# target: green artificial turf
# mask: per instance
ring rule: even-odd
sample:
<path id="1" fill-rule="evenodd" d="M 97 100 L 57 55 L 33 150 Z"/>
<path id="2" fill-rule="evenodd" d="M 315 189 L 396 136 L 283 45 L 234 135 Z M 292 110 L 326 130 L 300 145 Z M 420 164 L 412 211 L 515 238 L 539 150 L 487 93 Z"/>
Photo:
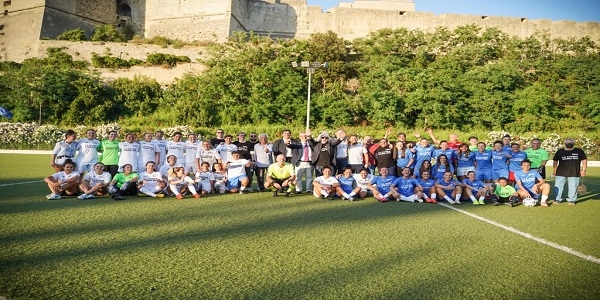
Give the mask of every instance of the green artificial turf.
<path id="1" fill-rule="evenodd" d="M 102 198 L 83 201 L 76 198 L 48 201 L 44 197 L 48 192 L 43 182 L 0 187 L 0 297 L 23 299 L 238 299 L 364 299 L 368 298 L 421 299 L 600 299 L 600 265 L 552 248 L 439 205 L 411 203 L 379 203 L 372 198 L 361 201 L 321 200 L 308 195 L 286 198 L 264 193 L 223 195 L 178 201 L 172 198 L 131 197 L 123 202 Z M 599 187 L 600 168 L 591 168 L 586 182 L 590 191 L 577 206 L 560 205 L 547 208 L 505 207 L 462 205 L 461 209 L 594 257 L 600 257 L 600 235 L 596 225 L 600 215 Z M 4 171 L 0 176 L 0 184 L 40 179 L 51 172 L 46 156 L 1 155 L 0 166 L 16 167 L 26 165 L 27 169 L 14 177 Z"/>

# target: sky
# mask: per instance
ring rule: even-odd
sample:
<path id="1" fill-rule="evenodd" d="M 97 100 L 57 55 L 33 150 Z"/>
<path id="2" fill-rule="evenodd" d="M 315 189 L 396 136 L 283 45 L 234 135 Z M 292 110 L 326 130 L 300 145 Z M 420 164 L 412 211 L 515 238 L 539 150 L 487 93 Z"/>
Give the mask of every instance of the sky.
<path id="1" fill-rule="evenodd" d="M 493 16 L 515 17 L 533 19 L 569 20 L 581 22 L 587 21 L 596 22 L 600 22 L 600 0 L 548 0 L 544 1 L 540 0 L 414 0 L 417 12 L 430 12 L 436 15 L 447 13 L 466 14 Z M 331 0 L 306 0 L 309 5 L 321 6 L 324 11 L 332 7 L 336 7 L 339 2 L 354 2 L 351 0 L 345 0 L 341 1 Z"/>

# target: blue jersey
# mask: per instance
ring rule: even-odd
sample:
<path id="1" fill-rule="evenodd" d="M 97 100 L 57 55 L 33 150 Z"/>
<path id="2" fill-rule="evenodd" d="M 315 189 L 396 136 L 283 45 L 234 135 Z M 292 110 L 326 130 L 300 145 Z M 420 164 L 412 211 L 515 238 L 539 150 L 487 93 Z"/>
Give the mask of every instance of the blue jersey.
<path id="1" fill-rule="evenodd" d="M 433 160 L 436 160 L 437 162 L 437 158 L 442 154 L 445 154 L 447 157 L 449 162 L 453 162 L 456 157 L 456 152 L 452 149 L 446 149 L 444 150 L 440 149 L 436 149 L 435 151 L 434 149 L 432 156 L 433 156 Z"/>
<path id="2" fill-rule="evenodd" d="M 390 190 L 390 188 L 396 178 L 396 177 L 389 175 L 386 177 L 378 176 L 374 177 L 372 181 L 371 182 L 372 185 L 376 185 L 379 192 L 383 194 L 387 194 Z"/>
<path id="3" fill-rule="evenodd" d="M 400 194 L 404 196 L 411 196 L 415 194 L 414 192 L 415 188 L 416 187 L 420 185 L 420 184 L 416 179 L 411 177 L 407 178 L 402 177 L 398 177 L 393 183 L 393 184 L 397 189 Z"/>
<path id="4" fill-rule="evenodd" d="M 492 150 L 492 169 L 495 170 L 508 170 L 508 169 L 507 160 L 508 162 L 507 152 L 501 151 L 499 152 L 494 150 L 493 152 Z"/>
<path id="5" fill-rule="evenodd" d="M 447 182 L 442 179 L 438 179 L 437 182 L 437 184 L 444 186 L 444 190 L 447 191 L 455 190 L 456 186 L 460 185 L 460 183 L 458 180 L 454 179 L 452 179 L 448 182 Z M 448 189 L 445 187 L 449 186 L 452 187 Z"/>
<path id="6" fill-rule="evenodd" d="M 465 179 L 461 182 L 464 184 L 474 192 L 476 192 L 482 188 L 486 187 L 485 186 L 485 184 L 481 181 L 477 180 L 473 181 L 468 180 L 470 179 Z"/>
<path id="7" fill-rule="evenodd" d="M 514 152 L 512 152 L 512 151 L 508 153 L 513 157 L 509 159 L 509 171 L 514 172 L 522 171 L 521 170 L 521 162 L 528 157 L 526 153 L 522 151 Z"/>
<path id="8" fill-rule="evenodd" d="M 480 170 L 481 171 L 487 171 L 492 169 L 492 152 L 487 150 L 483 152 L 475 152 L 475 159 L 477 163 L 476 169 L 478 174 Z"/>
<path id="9" fill-rule="evenodd" d="M 339 176 L 341 177 L 337 178 L 343 191 L 347 193 L 351 193 L 352 191 L 356 186 L 356 182 L 354 178 L 354 177 L 351 176 L 347 178 L 344 176 Z"/>
<path id="10" fill-rule="evenodd" d="M 530 170 L 530 171 L 526 173 L 522 171 L 516 171 L 515 174 L 515 180 L 516 182 L 520 181 L 524 188 L 530 191 L 532 190 L 536 182 L 536 179 L 540 180 L 542 179 L 541 175 L 537 172 Z"/>
<path id="11" fill-rule="evenodd" d="M 423 188 L 426 191 L 430 190 L 435 184 L 435 181 L 432 179 L 430 178 L 426 180 L 421 179 L 420 181 L 419 179 L 420 184 Z"/>
<path id="12" fill-rule="evenodd" d="M 448 170 L 445 165 L 440 165 L 434 164 L 432 167 L 432 177 L 436 179 L 441 179 L 443 178 L 443 174 L 447 171 L 454 173 L 454 168 L 452 164 L 450 164 Z"/>
<path id="13" fill-rule="evenodd" d="M 425 160 L 431 160 L 432 154 L 435 148 L 431 145 L 426 146 L 428 147 L 423 147 L 420 145 L 418 145 L 412 148 L 416 150 L 415 157 L 416 162 L 415 165 L 415 169 L 418 169 Z"/>
<path id="14" fill-rule="evenodd" d="M 467 156 L 466 153 L 462 153 L 459 155 L 457 155 L 457 166 L 458 168 L 467 167 L 474 167 L 475 165 L 476 158 L 476 154 L 472 152 L 470 152 Z"/>
<path id="15" fill-rule="evenodd" d="M 401 157 L 402 155 L 401 151 L 398 151 L 397 156 L 396 163 L 397 167 L 403 168 L 408 166 L 409 161 L 414 158 L 414 154 L 409 150 L 407 149 L 405 152 L 404 158 Z M 413 168 L 415 164 L 414 165 L 414 161 L 410 167 Z"/>

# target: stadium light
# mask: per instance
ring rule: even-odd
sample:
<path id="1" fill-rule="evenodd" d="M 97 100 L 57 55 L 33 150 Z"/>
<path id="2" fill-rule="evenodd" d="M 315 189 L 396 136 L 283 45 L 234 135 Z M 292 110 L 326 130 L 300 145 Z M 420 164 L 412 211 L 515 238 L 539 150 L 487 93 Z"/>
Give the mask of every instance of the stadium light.
<path id="1" fill-rule="evenodd" d="M 308 74 L 308 87 L 307 98 L 306 121 L 306 131 L 310 130 L 310 113 L 311 91 L 311 85 L 312 75 L 317 69 L 322 68 L 327 68 L 329 63 L 325 62 L 323 63 L 317 62 L 301 61 L 299 66 L 297 62 L 292 62 L 292 67 L 296 68 L 297 67 L 301 67 L 306 69 Z"/>

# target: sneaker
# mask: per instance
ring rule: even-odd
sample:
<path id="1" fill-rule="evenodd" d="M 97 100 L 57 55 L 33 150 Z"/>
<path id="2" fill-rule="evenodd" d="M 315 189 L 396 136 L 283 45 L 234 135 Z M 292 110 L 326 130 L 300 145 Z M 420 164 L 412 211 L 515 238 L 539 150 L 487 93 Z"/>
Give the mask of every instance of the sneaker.
<path id="1" fill-rule="evenodd" d="M 485 205 L 485 200 L 483 199 L 481 200 L 479 200 L 479 204 L 481 205 Z"/>
<path id="2" fill-rule="evenodd" d="M 163 198 L 165 195 L 161 193 L 155 195 L 157 196 L 155 197 L 159 198 Z"/>
<path id="3" fill-rule="evenodd" d="M 300 194 L 303 192 L 299 191 L 295 191 L 295 194 Z"/>
<path id="4" fill-rule="evenodd" d="M 420 198 L 419 199 L 418 197 L 417 202 L 422 203 L 424 202 L 424 200 Z"/>
<path id="5" fill-rule="evenodd" d="M 51 200 L 56 200 L 61 199 L 61 196 L 57 194 L 52 194 L 46 199 Z"/>
<path id="6" fill-rule="evenodd" d="M 545 202 L 541 202 L 540 205 L 540 206 L 544 207 L 548 207 L 549 205 L 548 206 L 547 202 L 543 201 Z"/>
<path id="7" fill-rule="evenodd" d="M 513 203 L 514 202 L 510 201 L 505 204 L 509 207 L 513 207 Z"/>
<path id="8" fill-rule="evenodd" d="M 194 196 L 193 197 L 197 199 L 201 198 L 201 196 L 197 193 L 192 195 Z"/>
<path id="9" fill-rule="evenodd" d="M 325 199 L 327 197 L 325 195 L 321 195 L 320 197 L 321 199 Z"/>
<path id="10" fill-rule="evenodd" d="M 352 201 L 356 200 L 355 199 L 354 197 L 348 197 L 347 200 Z"/>
<path id="11" fill-rule="evenodd" d="M 436 199 L 429 198 L 433 201 L 430 203 L 437 204 L 438 203 Z"/>
<path id="12" fill-rule="evenodd" d="M 447 200 L 448 203 L 453 205 L 453 204 L 457 203 L 455 201 L 451 200 Z"/>
<path id="13" fill-rule="evenodd" d="M 312 194 L 312 190 L 308 190 L 307 189 L 306 194 Z"/>
<path id="14" fill-rule="evenodd" d="M 185 198 L 184 197 L 184 196 L 180 194 L 176 195 L 176 198 L 180 200 Z"/>
<path id="15" fill-rule="evenodd" d="M 424 200 L 428 203 L 432 203 L 433 201 L 433 199 L 429 198 L 427 198 Z"/>
<path id="16" fill-rule="evenodd" d="M 76 198 L 79 198 L 77 199 L 83 200 L 87 198 L 87 194 L 82 194 Z"/>
<path id="17" fill-rule="evenodd" d="M 95 198 L 95 195 L 93 194 L 89 194 L 84 198 L 87 199 Z"/>
<path id="18" fill-rule="evenodd" d="M 49 194 L 45 196 L 46 198 L 47 199 L 48 199 L 54 196 L 56 194 L 52 193 L 50 194 Z"/>
<path id="19" fill-rule="evenodd" d="M 497 201 L 493 201 L 493 206 L 497 206 L 501 204 Z"/>
<path id="20" fill-rule="evenodd" d="M 568 201 L 568 205 L 572 206 L 576 205 L 576 202 L 574 201 Z"/>
<path id="21" fill-rule="evenodd" d="M 278 196 L 278 192 L 279 191 L 275 190 L 272 195 L 273 197 L 277 197 Z"/>
<path id="22" fill-rule="evenodd" d="M 479 204 L 478 200 L 474 200 L 473 203 L 473 205 L 479 205 L 480 203 Z"/>

